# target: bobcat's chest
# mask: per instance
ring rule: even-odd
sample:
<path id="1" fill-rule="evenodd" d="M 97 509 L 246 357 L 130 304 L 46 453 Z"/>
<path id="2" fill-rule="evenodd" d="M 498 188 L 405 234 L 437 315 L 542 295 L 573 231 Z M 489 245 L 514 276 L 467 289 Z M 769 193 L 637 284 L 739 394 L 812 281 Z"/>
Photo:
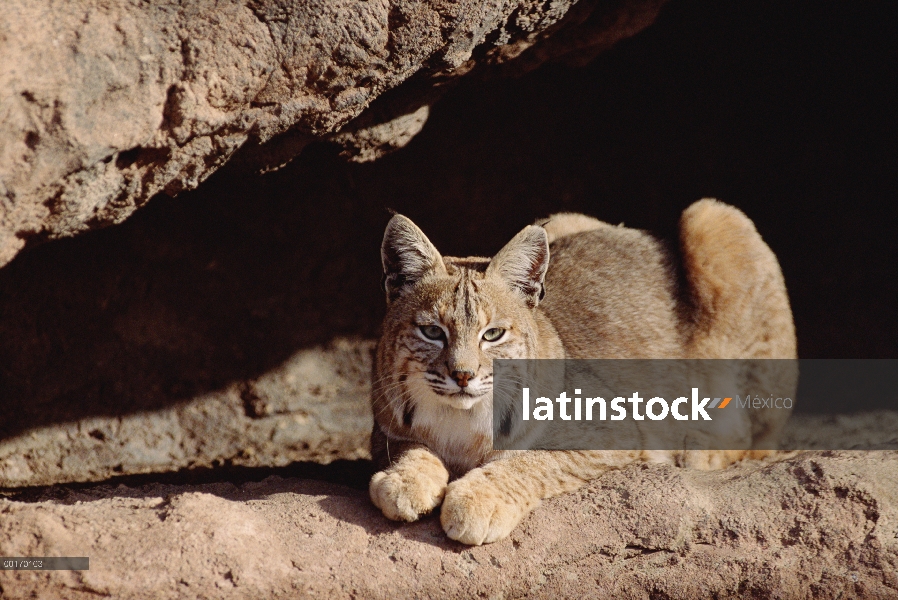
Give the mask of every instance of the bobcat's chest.
<path id="1" fill-rule="evenodd" d="M 490 395 L 467 411 L 423 402 L 416 407 L 411 431 L 425 444 L 438 455 L 454 476 L 459 476 L 480 465 L 486 460 L 491 451 L 492 443 L 492 403 Z"/>

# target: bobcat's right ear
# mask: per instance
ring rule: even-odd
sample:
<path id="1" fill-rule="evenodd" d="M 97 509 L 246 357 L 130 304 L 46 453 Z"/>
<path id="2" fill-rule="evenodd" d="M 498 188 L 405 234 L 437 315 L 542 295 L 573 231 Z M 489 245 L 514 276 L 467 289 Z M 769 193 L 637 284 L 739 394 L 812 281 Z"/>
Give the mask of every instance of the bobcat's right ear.
<path id="1" fill-rule="evenodd" d="M 398 297 L 403 287 L 414 283 L 433 270 L 444 275 L 446 271 L 441 255 L 420 229 L 409 219 L 396 213 L 389 222 L 385 231 L 381 251 L 383 270 L 383 278 L 382 285 L 389 303 Z"/>

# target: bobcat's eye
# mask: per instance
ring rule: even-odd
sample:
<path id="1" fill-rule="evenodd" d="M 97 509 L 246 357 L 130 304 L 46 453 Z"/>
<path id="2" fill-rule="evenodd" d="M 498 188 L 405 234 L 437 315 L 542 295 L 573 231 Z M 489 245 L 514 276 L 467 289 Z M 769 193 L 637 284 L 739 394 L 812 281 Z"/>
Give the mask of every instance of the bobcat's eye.
<path id="1" fill-rule="evenodd" d="M 506 330 L 501 328 L 491 328 L 484 332 L 482 337 L 484 341 L 490 342 L 494 342 L 500 339 L 504 335 Z"/>
<path id="2" fill-rule="evenodd" d="M 434 340 L 439 340 L 443 338 L 444 334 L 443 330 L 439 326 L 433 325 L 424 325 L 419 327 L 419 329 L 424 336 L 429 339 Z"/>

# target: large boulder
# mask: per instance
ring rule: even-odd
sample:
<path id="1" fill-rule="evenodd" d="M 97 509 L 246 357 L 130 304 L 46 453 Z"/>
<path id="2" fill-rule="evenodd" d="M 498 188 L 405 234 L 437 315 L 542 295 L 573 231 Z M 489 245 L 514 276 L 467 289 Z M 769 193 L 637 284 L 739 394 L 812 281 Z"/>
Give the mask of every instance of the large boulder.
<path id="1" fill-rule="evenodd" d="M 174 194 L 197 185 L 244 147 L 244 161 L 255 169 L 273 169 L 294 157 L 309 141 L 336 136 L 351 159 L 370 160 L 405 143 L 420 130 L 429 106 L 449 82 L 483 64 L 515 63 L 515 73 L 552 59 L 583 60 L 651 23 L 664 0 L 582 0 L 488 2 L 484 0 L 427 2 L 374 0 L 269 0 L 205 2 L 56 2 L 52 0 L 9 0 L 0 9 L 0 267 L 8 262 L 30 241 L 63 237 L 121 221 L 159 192 Z M 363 114 L 372 101 L 413 77 L 412 84 L 384 99 L 370 115 Z"/>

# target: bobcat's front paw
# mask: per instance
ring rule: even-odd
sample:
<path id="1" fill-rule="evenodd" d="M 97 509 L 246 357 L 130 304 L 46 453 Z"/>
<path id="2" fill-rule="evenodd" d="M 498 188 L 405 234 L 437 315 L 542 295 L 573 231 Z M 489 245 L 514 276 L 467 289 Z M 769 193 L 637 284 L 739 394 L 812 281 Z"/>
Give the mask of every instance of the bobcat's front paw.
<path id="1" fill-rule="evenodd" d="M 450 538 L 466 544 L 477 545 L 498 541 L 508 536 L 514 528 L 532 508 L 523 497 L 517 498 L 506 490 L 501 489 L 480 470 L 475 470 L 449 485 L 441 511 L 441 522 L 445 531 Z"/>
<path id="2" fill-rule="evenodd" d="M 369 487 L 369 491 L 372 501 L 383 513 L 386 517 L 393 520 L 414 521 L 421 515 L 429 512 L 438 506 L 443 499 L 450 474 L 438 458 L 426 450 L 415 449 L 409 451 L 398 463 L 383 471 L 378 472 L 372 477 Z"/>

